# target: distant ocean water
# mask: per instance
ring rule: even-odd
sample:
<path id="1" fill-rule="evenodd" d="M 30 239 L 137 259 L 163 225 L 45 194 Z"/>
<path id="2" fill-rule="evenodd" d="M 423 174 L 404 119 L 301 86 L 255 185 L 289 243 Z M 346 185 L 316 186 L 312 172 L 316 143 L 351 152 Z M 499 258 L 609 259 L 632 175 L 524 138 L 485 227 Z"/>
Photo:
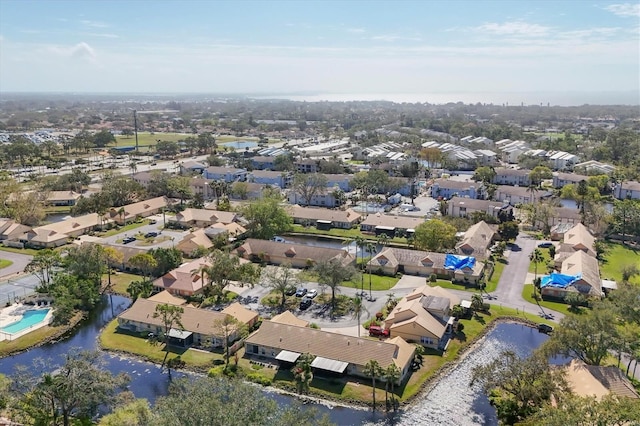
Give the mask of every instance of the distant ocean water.
<path id="1" fill-rule="evenodd" d="M 441 104 L 461 102 L 465 104 L 473 104 L 480 103 L 484 104 L 505 105 L 571 106 L 588 104 L 595 105 L 640 105 L 640 91 L 632 91 L 606 92 L 508 92 L 504 93 L 488 92 L 428 93 L 333 93 L 299 94 L 280 94 L 251 96 L 255 98 L 285 99 L 295 101 L 317 102 L 324 101 L 336 102 L 359 101 L 389 101 L 399 103 L 420 103 Z"/>

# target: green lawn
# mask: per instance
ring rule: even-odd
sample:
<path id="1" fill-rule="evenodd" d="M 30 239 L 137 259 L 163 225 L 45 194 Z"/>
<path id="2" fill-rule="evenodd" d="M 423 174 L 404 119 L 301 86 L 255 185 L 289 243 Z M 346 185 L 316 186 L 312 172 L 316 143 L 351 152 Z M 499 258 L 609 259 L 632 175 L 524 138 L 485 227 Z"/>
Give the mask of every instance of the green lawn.
<path id="1" fill-rule="evenodd" d="M 364 282 L 364 289 L 367 290 L 369 289 L 370 277 L 371 279 L 371 290 L 375 291 L 388 290 L 397 284 L 400 278 L 396 277 L 379 275 L 373 274 L 363 273 L 362 278 Z M 349 281 L 346 281 L 342 284 L 347 287 L 356 288 L 356 289 L 361 287 L 361 279 L 357 278 Z"/>
<path id="2" fill-rule="evenodd" d="M 633 265 L 640 267 L 640 250 L 634 250 L 621 244 L 608 243 L 604 260 L 600 264 L 600 271 L 602 279 L 612 279 L 619 282 L 622 280 L 622 270 L 624 266 Z M 630 281 L 640 285 L 640 276 L 636 275 L 635 277 L 632 277 Z"/>
<path id="3" fill-rule="evenodd" d="M 543 275 L 547 273 L 547 265 L 554 260 L 550 258 L 550 253 L 548 248 L 538 248 L 543 255 L 544 261 L 537 264 L 537 272 L 538 276 Z M 529 266 L 529 272 L 534 274 L 535 270 L 535 265 L 532 261 Z"/>
<path id="4" fill-rule="evenodd" d="M 0 244 L 0 250 L 10 252 L 21 254 L 30 255 L 34 255 L 38 253 L 39 251 L 35 249 L 27 248 L 23 249 L 1 246 Z"/>
<path id="5" fill-rule="evenodd" d="M 112 320 L 105 328 L 99 337 L 100 345 L 105 349 L 110 350 L 121 351 L 137 355 L 156 363 L 162 363 L 165 357 L 164 345 L 160 344 L 156 345 L 151 345 L 146 339 L 135 334 L 119 331 L 117 328 L 117 320 Z M 214 353 L 201 351 L 193 349 L 171 348 L 169 354 L 168 359 L 180 356 L 185 363 L 191 367 L 200 369 L 213 367 L 213 360 L 218 359 L 222 359 L 222 355 Z"/>
<path id="6" fill-rule="evenodd" d="M 117 294 L 128 296 L 127 288 L 132 281 L 142 280 L 143 276 L 127 273 L 118 272 L 117 274 L 111 274 L 111 280 L 113 287 L 113 292 Z M 108 275 L 104 273 L 103 278 L 103 282 L 106 283 L 108 279 Z"/>
<path id="7" fill-rule="evenodd" d="M 158 140 L 173 142 L 177 142 L 185 139 L 188 137 L 196 137 L 198 136 L 188 133 L 156 133 L 152 134 L 148 132 L 138 132 L 138 147 L 145 147 L 156 144 Z M 227 135 L 223 135 L 215 138 L 218 144 L 237 141 L 239 140 L 258 141 L 258 138 L 254 137 L 239 137 Z M 116 139 L 118 147 L 127 146 L 135 146 L 135 136 L 127 136 L 117 135 Z"/>
<path id="8" fill-rule="evenodd" d="M 13 262 L 9 260 L 4 259 L 0 259 L 0 269 L 1 269 L 5 268 L 13 264 Z"/>
<path id="9" fill-rule="evenodd" d="M 488 293 L 495 291 L 497 287 L 500 278 L 507 263 L 508 262 L 499 260 L 495 262 L 494 269 L 493 273 L 490 280 L 488 280 L 486 286 L 485 291 Z"/>
<path id="10" fill-rule="evenodd" d="M 566 315 L 576 312 L 570 312 L 569 309 L 570 306 L 564 303 L 551 301 L 542 300 L 538 302 L 543 308 L 550 309 L 563 314 Z M 525 300 L 530 303 L 536 304 L 536 302 L 532 295 L 534 290 L 534 284 L 526 284 L 523 289 L 522 295 Z"/>
<path id="11" fill-rule="evenodd" d="M 107 237 L 132 230 L 143 226 L 149 224 L 149 220 L 144 220 L 141 222 L 134 222 L 123 226 L 108 230 L 103 233 L 102 232 L 96 233 L 102 237 Z"/>

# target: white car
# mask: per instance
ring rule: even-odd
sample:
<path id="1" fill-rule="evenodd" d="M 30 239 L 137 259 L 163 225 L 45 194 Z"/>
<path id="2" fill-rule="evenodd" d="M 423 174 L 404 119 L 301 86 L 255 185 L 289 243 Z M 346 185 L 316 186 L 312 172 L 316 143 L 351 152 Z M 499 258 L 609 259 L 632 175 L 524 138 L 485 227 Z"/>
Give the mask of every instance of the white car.
<path id="1" fill-rule="evenodd" d="M 313 289 L 309 290 L 306 296 L 309 298 L 315 298 L 317 296 L 318 292 L 316 289 Z"/>

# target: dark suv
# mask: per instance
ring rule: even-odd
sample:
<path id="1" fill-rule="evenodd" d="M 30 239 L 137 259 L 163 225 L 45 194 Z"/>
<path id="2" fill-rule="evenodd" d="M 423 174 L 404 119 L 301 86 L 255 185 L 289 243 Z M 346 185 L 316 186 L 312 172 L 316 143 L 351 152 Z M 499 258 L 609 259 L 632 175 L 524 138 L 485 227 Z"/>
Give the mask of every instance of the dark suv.
<path id="1" fill-rule="evenodd" d="M 305 297 L 301 300 L 300 305 L 300 310 L 305 310 L 310 307 L 312 303 L 312 299 L 307 297 Z"/>

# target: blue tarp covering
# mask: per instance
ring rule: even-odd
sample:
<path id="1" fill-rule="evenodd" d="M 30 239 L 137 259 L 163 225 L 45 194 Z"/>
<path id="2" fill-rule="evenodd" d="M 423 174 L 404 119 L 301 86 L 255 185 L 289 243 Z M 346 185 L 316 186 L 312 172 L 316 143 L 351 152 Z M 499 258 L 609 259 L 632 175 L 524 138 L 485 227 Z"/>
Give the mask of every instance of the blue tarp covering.
<path id="1" fill-rule="evenodd" d="M 445 264 L 444 262 L 445 269 L 450 270 L 459 270 L 468 267 L 472 269 L 475 265 L 476 261 L 475 257 L 467 256 L 461 256 L 457 255 L 447 254 L 445 258 Z"/>
<path id="2" fill-rule="evenodd" d="M 581 277 L 580 273 L 579 275 L 568 275 L 557 273 L 552 273 L 552 274 L 541 277 L 541 287 L 545 287 L 549 286 L 552 287 L 565 288 L 570 285 Z"/>

